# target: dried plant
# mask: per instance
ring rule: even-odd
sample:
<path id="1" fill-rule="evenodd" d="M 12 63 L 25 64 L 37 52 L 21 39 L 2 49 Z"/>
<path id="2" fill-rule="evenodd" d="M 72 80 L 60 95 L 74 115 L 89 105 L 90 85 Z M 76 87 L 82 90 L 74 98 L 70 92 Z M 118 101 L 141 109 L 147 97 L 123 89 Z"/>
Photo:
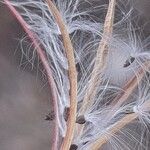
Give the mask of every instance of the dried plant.
<path id="1" fill-rule="evenodd" d="M 149 139 L 150 108 L 149 79 L 149 70 L 150 52 L 148 51 L 149 45 L 149 38 L 142 39 L 141 30 L 137 28 L 136 17 L 131 13 L 134 11 L 130 6 L 130 1 L 109 0 L 109 4 L 103 4 L 102 0 L 99 1 L 95 0 L 90 1 L 74 0 L 37 0 L 4 0 L 4 2 L 20 23 L 30 39 L 46 71 L 53 102 L 55 125 L 55 129 L 53 134 L 54 140 L 52 147 L 49 149 L 60 150 L 73 150 L 77 149 L 82 150 L 96 150 L 100 149 L 105 150 L 125 150 L 148 150 L 150 146 Z"/>

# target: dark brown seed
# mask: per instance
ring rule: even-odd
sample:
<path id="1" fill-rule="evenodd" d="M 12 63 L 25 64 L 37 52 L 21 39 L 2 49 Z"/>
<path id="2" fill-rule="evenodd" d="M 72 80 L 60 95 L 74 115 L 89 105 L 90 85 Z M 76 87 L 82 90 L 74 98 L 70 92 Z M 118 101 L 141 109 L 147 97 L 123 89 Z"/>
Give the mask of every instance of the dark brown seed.
<path id="1" fill-rule="evenodd" d="M 86 122 L 85 117 L 83 115 L 78 117 L 77 116 L 76 123 L 81 124 L 85 124 Z"/>
<path id="2" fill-rule="evenodd" d="M 78 146 L 74 144 L 71 145 L 69 150 L 77 150 L 78 148 Z"/>
<path id="3" fill-rule="evenodd" d="M 70 108 L 69 107 L 65 107 L 63 116 L 64 116 L 65 121 L 67 122 L 69 116 Z"/>
<path id="4" fill-rule="evenodd" d="M 87 141 L 83 143 L 83 145 L 87 144 L 89 141 Z"/>
<path id="5" fill-rule="evenodd" d="M 80 64 L 78 63 L 77 62 L 76 67 L 77 72 L 80 72 L 81 68 L 80 70 Z"/>
<path id="6" fill-rule="evenodd" d="M 53 110 L 52 112 L 45 116 L 45 120 L 47 121 L 51 121 L 55 119 L 55 114 Z"/>
<path id="7" fill-rule="evenodd" d="M 133 57 L 131 57 L 127 60 L 126 61 L 123 67 L 125 68 L 131 65 L 135 60 L 135 58 Z"/>

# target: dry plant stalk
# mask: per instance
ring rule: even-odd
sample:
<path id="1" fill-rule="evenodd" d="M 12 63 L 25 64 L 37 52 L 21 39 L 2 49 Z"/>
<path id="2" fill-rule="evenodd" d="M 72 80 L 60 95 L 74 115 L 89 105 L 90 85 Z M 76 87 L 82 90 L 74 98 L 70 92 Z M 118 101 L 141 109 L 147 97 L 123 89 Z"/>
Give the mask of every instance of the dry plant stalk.
<path id="1" fill-rule="evenodd" d="M 143 68 L 140 68 L 138 72 L 137 71 L 138 77 L 136 76 L 131 79 L 124 87 L 123 90 L 123 94 L 119 95 L 113 100 L 111 105 L 113 105 L 113 109 L 112 110 L 108 115 L 108 116 L 112 116 L 112 114 L 114 114 L 116 110 L 118 110 L 119 107 L 127 100 L 134 90 L 138 85 L 139 83 L 143 78 L 145 74 L 145 72 Z M 146 62 L 145 64 L 145 68 L 149 68 L 150 64 L 149 66 L 149 62 Z"/>
<path id="2" fill-rule="evenodd" d="M 106 143 L 112 136 L 125 126 L 133 121 L 137 118 L 138 118 L 138 114 L 136 112 L 132 112 L 134 113 L 128 114 L 126 115 L 112 126 L 113 127 L 109 129 L 108 132 L 109 133 L 104 133 L 100 138 L 91 145 L 91 150 L 96 150 L 100 149 L 102 145 Z M 145 102 L 144 102 L 141 107 L 143 107 L 143 109 L 147 111 L 150 110 L 150 102 L 149 100 Z"/>
<path id="3" fill-rule="evenodd" d="M 112 110 L 108 115 L 109 117 L 110 115 L 110 120 L 112 115 L 113 117 L 113 115 L 118 108 L 125 102 L 132 93 L 135 88 L 136 88 L 138 84 L 142 79 L 144 77 L 144 73 L 145 73 L 143 69 L 141 69 L 143 68 L 139 69 L 138 74 L 139 75 L 138 78 L 136 76 L 131 79 L 125 86 L 122 90 L 126 92 L 120 96 L 120 95 L 117 97 L 115 99 L 112 103 L 112 104 L 117 101 L 117 102 L 114 106 Z M 105 134 L 100 137 L 91 147 L 92 150 L 96 150 L 98 149 L 104 144 L 117 132 L 126 125 L 133 121 L 134 120 L 138 117 L 138 114 L 136 113 L 131 113 L 133 114 L 128 114 L 120 120 L 117 122 L 116 123 L 109 131 L 108 129 L 108 133 Z M 149 110 L 150 108 L 150 102 L 145 102 L 142 107 L 145 107 L 143 108 Z M 149 62 L 147 62 L 146 61 L 145 65 L 148 69 L 149 67 Z M 110 133 L 109 134 L 109 135 L 106 134 Z M 120 97 L 119 99 L 117 98 Z"/>
<path id="4" fill-rule="evenodd" d="M 54 141 L 52 143 L 52 150 L 56 150 L 58 147 L 59 134 L 58 125 L 58 111 L 57 96 L 57 92 L 56 87 L 52 74 L 49 64 L 43 49 L 41 49 L 41 47 L 39 45 L 37 37 L 28 29 L 28 25 L 24 20 L 22 17 L 17 11 L 10 3 L 9 0 L 4 0 L 4 1 L 6 5 L 10 10 L 15 17 L 21 25 L 26 33 L 27 33 L 28 36 L 33 43 L 33 45 L 37 51 L 38 56 L 39 56 L 45 70 L 47 75 L 49 86 L 51 91 L 53 106 L 54 107 L 55 119 L 54 135 L 54 139 L 53 139 Z"/>
<path id="5" fill-rule="evenodd" d="M 112 111 L 109 112 L 107 116 L 108 116 L 108 120 L 111 120 L 111 115 L 112 117 L 115 113 L 117 109 L 118 110 L 121 105 L 125 102 L 132 93 L 136 87 L 137 87 L 139 82 L 141 81 L 144 76 L 145 73 L 143 69 L 141 67 L 138 72 L 138 76 L 139 74 L 138 79 L 136 76 L 131 79 L 124 87 L 123 89 L 124 93 L 116 97 L 112 102 L 113 103 L 109 105 L 113 105 Z M 78 130 L 78 134 L 81 134 L 84 128 L 84 126 L 80 125 L 78 125 L 77 130 Z M 128 122 L 126 123 L 131 123 L 129 122 L 135 119 L 131 119 L 133 118 L 129 116 L 133 116 L 131 115 L 124 117 L 127 118 Z M 120 125 L 119 126 L 125 126 L 124 125 L 125 122 L 123 122 L 122 121 L 123 121 L 125 120 L 123 119 L 118 122 L 116 123 Z M 101 141 L 104 141 L 100 144 L 103 144 L 107 142 L 105 138 L 106 138 L 106 136 L 102 136 L 101 139 Z M 144 64 L 146 65 L 144 66 L 147 66 L 148 69 L 149 65 L 149 62 L 148 62 Z M 116 132 L 120 130 L 120 128 L 116 129 L 118 128 L 115 129 Z M 121 124 L 121 122 L 122 122 L 122 124 L 122 125 Z M 91 149 L 94 150 L 96 149 Z"/>
<path id="6" fill-rule="evenodd" d="M 96 94 L 97 89 L 97 85 L 99 85 L 101 81 L 101 74 L 102 72 L 105 68 L 107 64 L 107 61 L 109 40 L 112 35 L 113 29 L 114 16 L 115 10 L 116 0 L 111 0 L 108 7 L 107 13 L 105 18 L 104 29 L 104 30 L 101 41 L 100 40 L 99 46 L 97 52 L 95 63 L 91 76 L 87 90 L 85 94 L 85 96 L 82 103 L 81 110 L 79 110 L 81 115 L 85 113 L 86 109 L 87 109 L 91 106 L 93 101 L 92 100 Z M 76 129 L 78 134 L 82 134 L 83 128 L 84 130 L 84 125 L 77 125 Z"/>
<path id="7" fill-rule="evenodd" d="M 103 134 L 98 140 L 91 145 L 91 150 L 99 150 L 103 144 L 105 144 L 112 136 L 126 125 L 136 119 L 138 116 L 136 113 L 132 113 L 134 114 L 129 114 L 122 118 L 120 121 L 116 122 L 117 123 L 113 125 L 113 127 L 108 130 L 108 133 Z"/>
<path id="8" fill-rule="evenodd" d="M 115 10 L 116 0 L 111 0 L 109 3 L 109 5 L 106 16 L 104 25 L 104 29 L 101 41 L 100 41 L 96 56 L 95 63 L 91 76 L 91 78 L 88 85 L 87 90 L 85 94 L 81 108 L 81 112 L 79 113 L 84 114 L 87 108 L 89 108 L 92 104 L 94 96 L 95 97 L 97 89 L 97 87 L 102 81 L 101 77 L 102 73 L 104 70 L 107 64 L 108 48 L 109 43 L 109 39 L 111 38 L 113 30 L 114 16 Z"/>
<path id="9" fill-rule="evenodd" d="M 86 92 L 85 98 L 84 98 L 82 107 L 81 108 L 81 114 L 85 114 L 84 113 L 88 107 L 89 108 L 92 104 L 91 100 L 93 99 L 96 93 L 96 88 L 99 83 L 97 79 L 99 78 L 97 77 L 101 77 L 100 74 L 105 68 L 107 64 L 106 65 L 107 60 L 108 50 L 108 46 L 109 38 L 107 37 L 111 36 L 113 30 L 113 26 L 115 7 L 115 0 L 113 1 L 114 0 L 110 1 L 109 6 L 105 20 L 104 27 L 104 31 L 103 36 L 98 49 L 95 64 L 90 81 L 89 87 L 87 89 L 88 92 Z M 124 86 L 123 91 L 125 91 L 126 92 L 116 97 L 114 101 L 111 103 L 117 102 L 114 106 L 112 111 L 107 115 L 114 116 L 111 114 L 116 112 L 114 111 L 117 110 L 127 99 L 132 93 L 144 76 L 144 71 L 141 67 L 138 72 L 139 77 L 134 77 Z M 126 125 L 138 117 L 139 116 L 135 113 L 131 114 L 126 115 L 124 118 L 123 117 L 120 121 L 116 122 L 115 126 L 109 131 L 109 138 L 118 131 Z M 94 150 L 98 150 L 102 145 L 108 141 L 108 137 L 106 135 L 102 135 L 100 138 L 100 139 L 93 143 L 90 149 Z M 78 134 L 81 134 L 84 128 L 84 126 L 83 125 L 79 125 L 77 126 Z M 146 62 L 146 67 L 149 66 L 149 61 L 147 64 Z M 100 81 L 101 83 L 101 78 Z"/>
<path id="10" fill-rule="evenodd" d="M 51 0 L 47 0 L 47 1 L 49 8 L 53 15 L 60 29 L 62 36 L 66 53 L 66 54 L 68 61 L 68 68 L 70 84 L 70 109 L 67 125 L 67 131 L 62 144 L 61 146 L 61 150 L 68 150 L 70 147 L 72 141 L 75 128 L 76 117 L 77 107 L 77 74 L 76 70 L 74 54 L 74 50 L 70 39 L 69 34 L 67 30 L 67 28 L 58 10 L 54 4 L 53 4 Z"/>

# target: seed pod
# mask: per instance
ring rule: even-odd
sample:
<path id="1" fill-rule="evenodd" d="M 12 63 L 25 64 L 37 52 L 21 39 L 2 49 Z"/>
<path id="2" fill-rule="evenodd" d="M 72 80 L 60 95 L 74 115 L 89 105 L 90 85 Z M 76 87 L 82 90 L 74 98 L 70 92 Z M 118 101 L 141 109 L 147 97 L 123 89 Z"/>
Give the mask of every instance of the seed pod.
<path id="1" fill-rule="evenodd" d="M 85 124 L 86 122 L 84 115 L 77 117 L 76 122 L 76 123 L 81 124 Z"/>
<path id="2" fill-rule="evenodd" d="M 125 114 L 130 114 L 134 113 L 133 107 L 130 107 L 125 110 Z"/>
<path id="3" fill-rule="evenodd" d="M 69 150 L 77 150 L 78 148 L 79 147 L 75 144 L 73 144 L 71 145 Z"/>
<path id="4" fill-rule="evenodd" d="M 123 67 L 125 68 L 131 65 L 135 60 L 135 58 L 131 56 L 130 57 L 128 60 L 127 59 Z"/>
<path id="5" fill-rule="evenodd" d="M 55 115 L 54 111 L 50 112 L 49 114 L 45 116 L 45 120 L 47 121 L 51 121 L 55 119 Z"/>
<path id="6" fill-rule="evenodd" d="M 68 120 L 70 108 L 69 107 L 65 107 L 63 115 L 66 122 Z"/>

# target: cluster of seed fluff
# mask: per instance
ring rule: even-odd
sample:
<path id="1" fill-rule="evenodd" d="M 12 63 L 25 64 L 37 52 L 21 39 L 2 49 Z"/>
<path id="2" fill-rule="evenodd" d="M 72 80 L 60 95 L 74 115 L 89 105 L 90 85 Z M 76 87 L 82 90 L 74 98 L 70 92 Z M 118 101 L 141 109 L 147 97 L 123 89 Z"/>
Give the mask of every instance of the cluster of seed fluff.
<path id="1" fill-rule="evenodd" d="M 108 138 L 108 143 L 104 145 L 102 149 L 107 150 L 121 150 L 119 149 L 126 150 L 148 150 L 147 142 L 148 134 L 146 131 L 150 122 L 149 105 L 150 98 L 149 89 L 149 69 L 146 65 L 150 58 L 150 53 L 148 50 L 148 40 L 143 41 L 137 34 L 137 30 L 132 23 L 135 20 L 132 17 L 132 9 L 124 9 L 129 4 L 122 1 L 117 1 L 114 28 L 113 35 L 109 42 L 108 47 L 109 51 L 106 68 L 102 73 L 101 85 L 97 89 L 95 98 L 93 99 L 92 106 L 86 110 L 84 116 L 80 116 L 77 111 L 77 124 L 84 124 L 84 130 L 79 134 L 75 132 L 73 143 L 76 148 L 83 150 L 90 149 L 90 145 L 104 135 Z M 78 109 L 80 108 L 87 89 L 95 61 L 96 52 L 103 33 L 104 16 L 108 5 L 96 0 L 89 1 L 85 0 L 55 0 L 54 3 L 57 7 L 67 27 L 74 49 L 76 63 L 76 67 L 78 74 Z M 61 136 L 65 136 L 66 130 L 66 122 L 64 118 L 64 110 L 70 106 L 69 97 L 69 91 L 70 89 L 68 75 L 68 64 L 60 30 L 46 2 L 42 0 L 11 0 L 12 5 L 16 7 L 28 24 L 28 29 L 32 31 L 37 37 L 41 46 L 45 49 L 57 88 L 58 103 L 59 111 L 59 127 Z M 137 78 L 138 86 L 119 107 L 114 107 L 116 96 L 126 94 L 124 87 L 129 80 L 134 77 Z M 121 129 L 118 129 L 118 132 L 113 134 L 111 132 L 119 121 L 128 114 L 132 114 L 133 113 L 137 114 L 138 116 L 133 123 L 129 123 Z M 141 82 L 138 79 L 140 75 L 138 71 L 142 69 L 144 78 Z"/>

